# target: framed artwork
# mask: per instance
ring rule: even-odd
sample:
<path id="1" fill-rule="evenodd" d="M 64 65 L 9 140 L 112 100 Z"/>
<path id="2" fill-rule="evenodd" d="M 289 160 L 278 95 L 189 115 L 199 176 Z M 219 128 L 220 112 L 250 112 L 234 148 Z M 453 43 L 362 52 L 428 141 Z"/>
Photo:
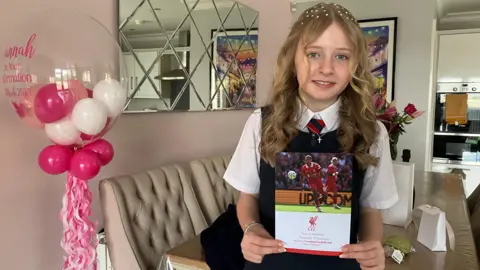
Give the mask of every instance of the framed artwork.
<path id="1" fill-rule="evenodd" d="M 258 48 L 258 28 L 253 28 L 247 33 L 245 29 L 226 29 L 226 31 L 211 30 L 211 38 L 215 37 L 212 48 L 213 64 L 210 71 L 211 75 L 210 92 L 213 99 L 212 105 L 212 109 L 221 109 L 230 108 L 235 109 L 252 108 L 256 108 L 256 79 Z"/>
<path id="2" fill-rule="evenodd" d="M 363 31 L 367 41 L 368 47 L 369 58 L 372 70 L 371 70 L 376 80 L 376 90 L 381 93 L 390 103 L 394 98 L 395 68 L 396 42 L 397 28 L 397 17 L 392 17 L 388 18 L 384 18 L 364 20 L 359 20 L 359 23 Z"/>

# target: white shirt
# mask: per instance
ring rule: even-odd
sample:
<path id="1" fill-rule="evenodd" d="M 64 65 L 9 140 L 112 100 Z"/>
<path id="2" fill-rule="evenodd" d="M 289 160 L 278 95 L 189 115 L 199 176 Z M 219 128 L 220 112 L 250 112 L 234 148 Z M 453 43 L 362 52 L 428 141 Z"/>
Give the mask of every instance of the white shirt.
<path id="1" fill-rule="evenodd" d="M 245 125 L 238 144 L 226 171 L 223 178 L 231 185 L 238 190 L 245 193 L 254 194 L 258 194 L 260 187 L 259 169 L 261 157 L 259 151 L 259 145 L 261 137 L 261 112 L 259 108 L 250 115 Z M 377 121 L 379 129 L 375 140 L 370 149 L 370 154 L 379 158 L 378 166 L 369 166 L 366 171 L 360 201 L 362 207 L 377 209 L 386 209 L 392 207 L 398 200 L 398 196 L 393 171 L 393 166 L 390 153 L 388 132 L 385 127 L 381 122 Z M 341 103 L 339 98 L 336 102 L 326 109 L 318 113 L 313 112 L 305 106 L 301 105 L 301 116 L 298 124 L 298 128 L 303 131 L 307 131 L 306 126 L 311 118 L 322 119 L 325 123 L 322 133 L 328 132 L 337 129 L 339 120 L 339 116 L 338 112 Z"/>

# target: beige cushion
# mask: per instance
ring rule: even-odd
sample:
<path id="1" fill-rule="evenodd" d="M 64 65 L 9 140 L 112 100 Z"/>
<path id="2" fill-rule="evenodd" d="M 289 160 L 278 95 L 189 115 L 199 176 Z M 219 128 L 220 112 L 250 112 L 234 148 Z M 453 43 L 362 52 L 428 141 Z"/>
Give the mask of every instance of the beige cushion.
<path id="1" fill-rule="evenodd" d="M 228 204 L 236 202 L 239 194 L 237 190 L 227 183 L 223 178 L 224 174 L 232 155 L 226 155 L 192 161 L 190 164 L 192 172 L 192 185 L 198 198 L 199 203 L 208 225 L 211 225 L 215 219 L 227 209 Z"/>
<path id="2" fill-rule="evenodd" d="M 195 197 L 190 181 L 191 174 L 181 166 L 175 164 L 131 175 L 122 176 L 100 181 L 100 197 L 108 248 L 114 270 L 151 269 L 156 269 L 162 255 L 166 250 L 183 242 L 198 234 L 207 226 Z"/>
<path id="3" fill-rule="evenodd" d="M 470 222 L 473 236 L 477 251 L 480 251 L 480 185 L 476 187 L 476 188 L 471 194 L 468 198 L 467 201 L 468 210 L 470 214 Z M 480 262 L 480 252 L 477 252 L 477 257 Z"/>
<path id="4" fill-rule="evenodd" d="M 467 204 L 470 214 L 473 214 L 480 204 L 480 185 L 475 188 L 475 189 L 470 195 L 467 199 Z"/>

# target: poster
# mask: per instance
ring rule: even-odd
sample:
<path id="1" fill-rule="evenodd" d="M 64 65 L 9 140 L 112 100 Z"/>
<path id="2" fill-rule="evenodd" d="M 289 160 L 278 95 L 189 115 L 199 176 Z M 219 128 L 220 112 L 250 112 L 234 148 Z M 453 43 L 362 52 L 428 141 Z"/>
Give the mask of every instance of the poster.
<path id="1" fill-rule="evenodd" d="M 375 78 L 375 89 L 385 97 L 388 102 L 391 102 L 394 98 L 394 91 L 395 59 L 397 18 L 383 18 L 385 19 L 361 20 L 359 23 L 363 30 L 368 46 L 368 57 L 370 61 L 371 70 Z"/>
<path id="2" fill-rule="evenodd" d="M 339 256 L 341 247 L 350 243 L 351 211 L 353 160 L 352 155 L 335 153 L 307 153 L 283 152 L 276 155 L 275 178 L 275 238 L 285 242 L 287 252 L 330 256 Z"/>

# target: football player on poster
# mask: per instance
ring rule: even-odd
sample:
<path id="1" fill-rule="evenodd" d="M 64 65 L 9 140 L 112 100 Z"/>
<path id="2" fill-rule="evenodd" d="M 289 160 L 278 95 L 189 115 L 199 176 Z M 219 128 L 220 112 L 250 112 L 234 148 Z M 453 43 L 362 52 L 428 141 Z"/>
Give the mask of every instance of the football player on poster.
<path id="1" fill-rule="evenodd" d="M 305 164 L 301 168 L 301 185 L 303 189 L 305 178 L 312 191 L 314 201 L 318 212 L 322 212 L 320 205 L 327 197 L 324 190 L 322 179 L 322 170 L 321 166 L 317 163 L 312 161 L 312 156 L 306 155 L 304 160 Z"/>
<path id="2" fill-rule="evenodd" d="M 338 158 L 334 156 L 331 160 L 331 164 L 328 166 L 327 170 L 326 187 L 328 192 L 332 192 L 333 194 L 332 199 L 333 197 L 333 207 L 336 209 L 340 209 L 336 202 L 337 202 L 337 190 L 338 170 L 337 168 L 338 164 Z"/>

